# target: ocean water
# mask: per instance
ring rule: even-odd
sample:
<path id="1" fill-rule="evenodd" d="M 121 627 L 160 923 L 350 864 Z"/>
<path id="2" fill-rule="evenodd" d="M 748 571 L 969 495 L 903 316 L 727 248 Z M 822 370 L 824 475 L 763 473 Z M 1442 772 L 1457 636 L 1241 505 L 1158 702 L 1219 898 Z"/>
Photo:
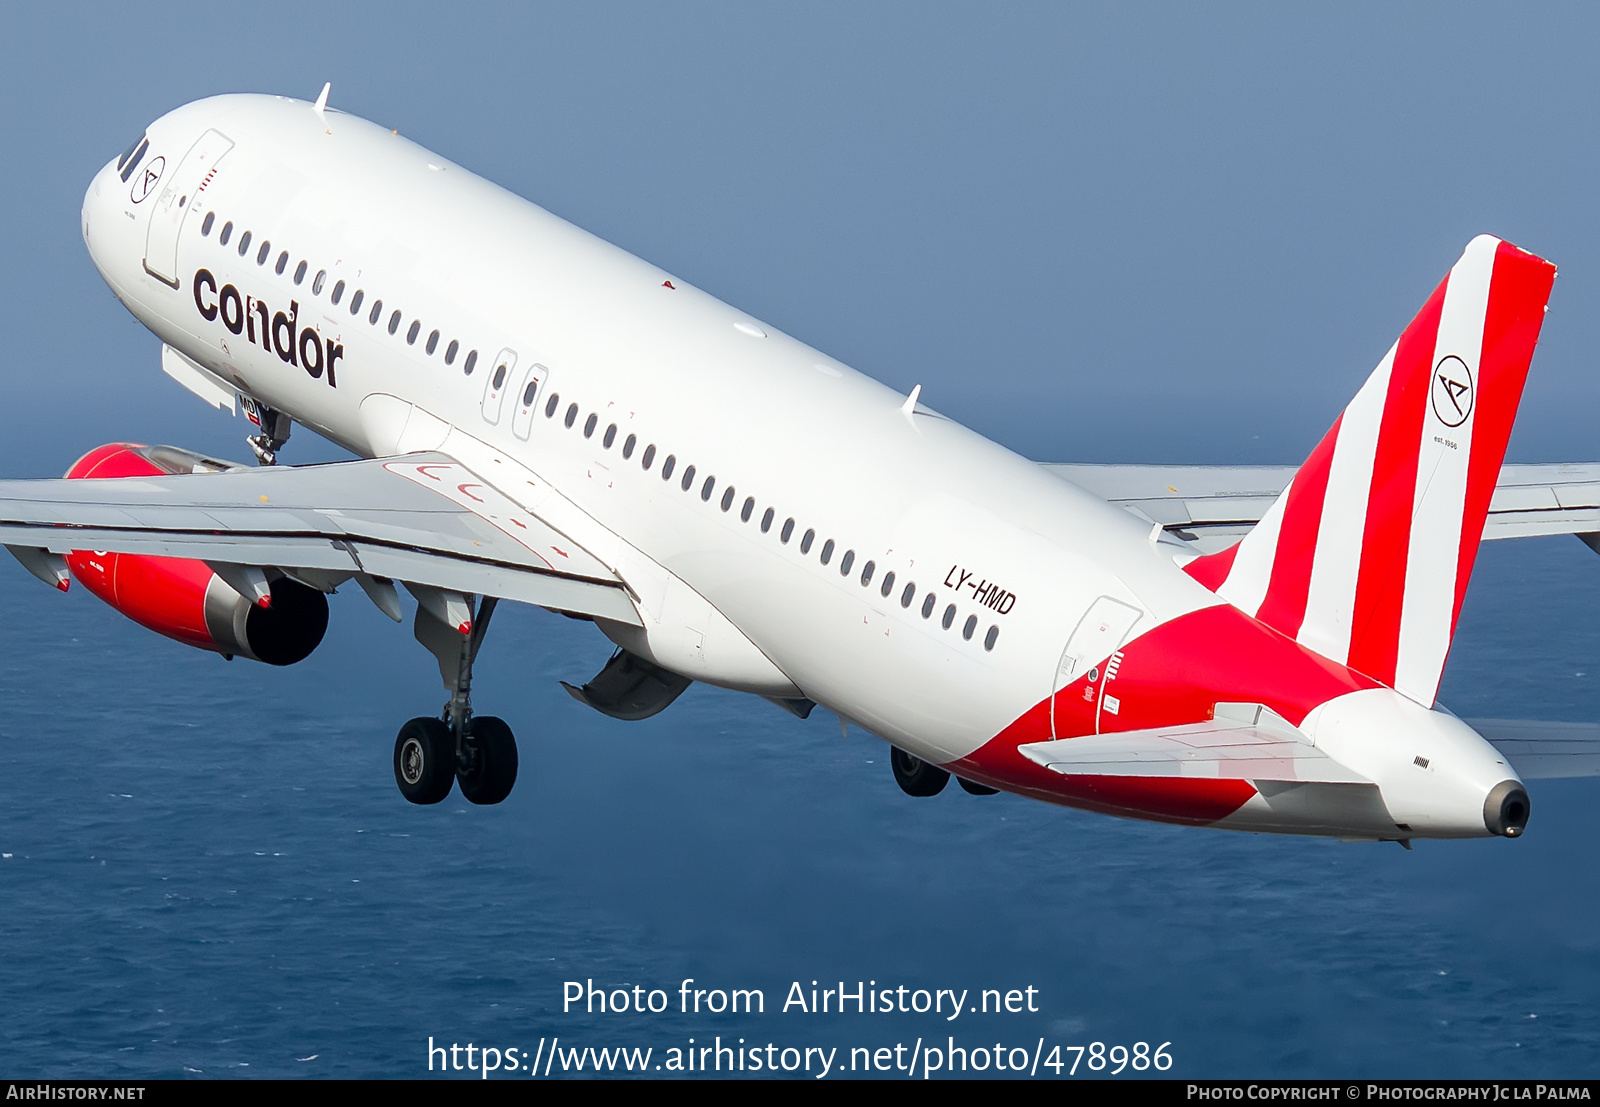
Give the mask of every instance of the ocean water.
<path id="1" fill-rule="evenodd" d="M 591 626 L 511 605 L 500 609 L 477 673 L 476 708 L 509 720 L 521 741 L 522 779 L 503 806 L 413 808 L 398 797 L 389 762 L 398 724 L 443 702 L 430 657 L 356 593 L 336 598 L 329 639 L 305 664 L 283 671 L 201 654 L 143 632 L 77 588 L 63 598 L 7 562 L 0 574 L 0 936 L 0 1067 L 8 1077 L 428 1076 L 428 1041 L 528 1050 L 559 1035 L 562 1047 L 652 1047 L 652 1067 L 687 1042 L 837 1048 L 835 1075 L 856 1049 L 935 1044 L 1036 1048 L 1170 1042 L 1171 1076 L 1591 1076 L 1600 1068 L 1599 780 L 1534 782 L 1531 826 L 1523 839 L 1396 846 L 1250 836 L 1116 820 L 1003 796 L 908 799 L 892 783 L 884 745 L 820 710 L 804 723 L 759 700 L 697 686 L 655 720 L 618 724 L 577 705 L 555 683 L 591 676 L 610 650 Z M 1483 550 L 1444 683 L 1443 700 L 1461 715 L 1600 719 L 1600 560 L 1571 538 L 1492 544 Z M 780 1009 L 795 981 L 809 994 L 812 981 L 962 992 L 1035 988 L 1033 1013 L 825 1014 Z M 597 986 L 661 988 L 673 1006 L 662 1014 L 563 1012 L 564 982 L 593 980 Z M 683 979 L 702 989 L 761 988 L 764 1014 L 678 1014 Z"/>

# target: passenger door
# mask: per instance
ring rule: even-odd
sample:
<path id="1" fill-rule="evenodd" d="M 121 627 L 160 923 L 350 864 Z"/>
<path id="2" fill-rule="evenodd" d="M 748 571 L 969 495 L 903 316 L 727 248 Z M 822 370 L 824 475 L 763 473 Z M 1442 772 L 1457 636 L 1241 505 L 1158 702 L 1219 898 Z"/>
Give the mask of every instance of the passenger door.
<path id="1" fill-rule="evenodd" d="M 505 393 L 512 384 L 511 376 L 516 364 L 517 356 L 516 352 L 510 349 L 502 349 L 494 360 L 492 367 L 487 375 L 481 409 L 484 420 L 492 426 L 499 423 Z"/>
<path id="2" fill-rule="evenodd" d="M 180 231 L 189 212 L 204 205 L 198 202 L 215 175 L 218 164 L 235 143 L 214 129 L 206 131 L 190 149 L 177 168 L 170 176 L 151 213 L 144 266 L 148 273 L 174 288 L 179 287 L 177 254 Z"/>
<path id="3" fill-rule="evenodd" d="M 512 429 L 517 438 L 526 440 L 530 437 L 535 408 L 539 401 L 542 382 L 546 375 L 545 366 L 535 363 L 529 369 L 524 379 L 513 416 Z"/>
<path id="4" fill-rule="evenodd" d="M 1072 633 L 1060 659 L 1054 679 L 1051 700 L 1052 737 L 1063 737 L 1057 722 L 1057 699 L 1061 691 L 1078 678 L 1108 659 L 1127 639 L 1143 613 L 1140 609 L 1108 596 L 1101 596 L 1095 600 Z M 1106 673 L 1096 672 L 1092 682 L 1095 686 L 1095 720 L 1098 733 Z"/>

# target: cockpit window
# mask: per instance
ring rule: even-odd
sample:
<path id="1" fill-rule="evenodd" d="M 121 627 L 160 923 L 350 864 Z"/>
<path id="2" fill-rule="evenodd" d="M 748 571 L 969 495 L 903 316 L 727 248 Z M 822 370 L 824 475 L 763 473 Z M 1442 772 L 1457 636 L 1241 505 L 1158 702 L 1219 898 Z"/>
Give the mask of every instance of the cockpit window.
<path id="1" fill-rule="evenodd" d="M 146 139 L 146 133 L 142 132 L 122 153 L 117 160 L 117 167 L 119 171 L 123 168 L 129 159 Z"/>
<path id="2" fill-rule="evenodd" d="M 122 181 L 127 182 L 148 149 L 148 143 L 146 135 L 142 133 L 123 153 L 118 160 L 117 165 Z"/>

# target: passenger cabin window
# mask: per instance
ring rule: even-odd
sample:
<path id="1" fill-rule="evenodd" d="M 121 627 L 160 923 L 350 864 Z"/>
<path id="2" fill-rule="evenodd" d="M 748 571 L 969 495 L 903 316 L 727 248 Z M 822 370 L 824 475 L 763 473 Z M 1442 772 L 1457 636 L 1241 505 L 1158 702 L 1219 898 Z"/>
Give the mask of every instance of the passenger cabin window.
<path id="1" fill-rule="evenodd" d="M 936 605 L 936 594 L 930 592 L 925 598 L 924 602 L 921 609 L 921 615 L 925 620 L 930 618 Z"/>
<path id="2" fill-rule="evenodd" d="M 695 470 L 695 466 L 691 464 L 685 470 L 680 484 L 683 491 L 688 491 L 694 482 Z"/>
<path id="3" fill-rule="evenodd" d="M 324 286 L 326 275 L 326 270 L 319 270 L 313 281 L 312 290 L 313 295 L 320 295 L 321 291 Z"/>
<path id="4" fill-rule="evenodd" d="M 530 380 L 524 392 L 522 403 L 522 407 L 528 407 L 532 405 L 536 395 L 538 384 L 538 380 Z"/>
<path id="5" fill-rule="evenodd" d="M 642 468 L 647 472 L 651 467 L 656 454 L 656 448 L 653 444 L 649 444 L 646 448 L 642 456 Z"/>
<path id="6" fill-rule="evenodd" d="M 755 501 L 753 497 L 748 497 L 743 504 L 740 515 L 741 521 L 748 522 L 752 515 L 755 505 Z"/>
<path id="7" fill-rule="evenodd" d="M 360 310 L 364 296 L 364 290 L 357 289 L 352 298 L 349 310 L 353 316 L 358 314 Z"/>
<path id="8" fill-rule="evenodd" d="M 388 324 L 387 330 L 391 336 L 396 334 L 400 325 L 402 317 L 398 310 L 394 310 L 391 314 Z"/>
<path id="9" fill-rule="evenodd" d="M 869 559 L 865 564 L 861 573 L 860 582 L 863 587 L 867 586 L 873 578 L 875 567 L 875 562 Z"/>
<path id="10" fill-rule="evenodd" d="M 233 229 L 233 224 L 229 220 L 224 226 L 219 236 L 219 244 L 223 245 L 227 245 L 231 237 Z"/>
<path id="11" fill-rule="evenodd" d="M 271 243 L 267 240 L 263 240 L 258 250 L 256 260 L 259 267 L 264 265 L 270 253 Z"/>
<path id="12" fill-rule="evenodd" d="M 825 542 L 820 555 L 820 561 L 822 565 L 827 565 L 831 559 L 835 546 L 833 539 L 828 539 Z"/>
<path id="13" fill-rule="evenodd" d="M 956 613 L 956 606 L 952 604 L 946 607 L 942 620 L 942 628 L 948 630 L 952 626 Z"/>
<path id="14" fill-rule="evenodd" d="M 591 413 L 585 423 L 583 433 L 585 438 L 591 438 L 597 425 L 597 415 Z M 502 365 L 497 371 L 496 376 L 503 378 L 504 374 Z"/>
<path id="15" fill-rule="evenodd" d="M 969 615 L 963 627 L 962 635 L 964 640 L 971 640 L 976 629 L 977 623 L 977 619 L 976 615 Z"/>
<path id="16" fill-rule="evenodd" d="M 676 464 L 675 455 L 669 454 L 663 462 L 663 468 L 661 472 L 661 479 L 666 480 L 670 479 Z"/>
<path id="17" fill-rule="evenodd" d="M 733 486 L 728 486 L 725 490 L 720 504 L 721 510 L 725 513 L 729 511 L 735 498 L 735 490 Z"/>
<path id="18" fill-rule="evenodd" d="M 765 533 L 769 532 L 775 517 L 775 510 L 769 506 L 764 513 L 760 525 L 761 532 Z"/>
<path id="19" fill-rule="evenodd" d="M 409 345 L 414 345 L 420 333 L 420 321 L 414 320 L 408 330 L 406 340 Z M 393 333 L 392 326 L 391 333 Z"/>
<path id="20" fill-rule="evenodd" d="M 992 651 L 996 644 L 999 632 L 999 627 L 992 625 L 988 630 L 984 639 L 984 647 L 986 651 Z"/>
<path id="21" fill-rule="evenodd" d="M 545 414 L 547 418 L 552 418 L 559 405 L 559 393 L 552 393 L 547 401 L 545 408 Z"/>
<path id="22" fill-rule="evenodd" d="M 240 257 L 244 257 L 248 252 L 251 240 L 251 232 L 247 230 L 241 236 L 237 250 Z"/>
<path id="23" fill-rule="evenodd" d="M 574 403 L 569 405 L 564 420 L 564 425 L 569 429 L 574 425 L 578 412 L 578 406 Z"/>
<path id="24" fill-rule="evenodd" d="M 289 260 L 289 256 L 286 251 L 280 254 L 275 266 L 275 274 L 281 276 L 285 271 Z"/>
<path id="25" fill-rule="evenodd" d="M 425 346 L 425 352 L 431 356 L 435 351 L 440 338 L 440 332 L 437 330 L 433 330 L 430 335 Z M 524 403 L 531 403 L 531 399 Z"/>
<path id="26" fill-rule="evenodd" d="M 478 353 L 475 349 L 469 352 L 464 364 L 464 375 L 470 376 L 474 370 L 478 357 Z M 568 426 L 572 425 L 569 419 Z"/>
<path id="27" fill-rule="evenodd" d="M 853 550 L 847 550 L 841 559 L 840 573 L 843 577 L 849 575 L 854 562 L 855 555 Z"/>
<path id="28" fill-rule="evenodd" d="M 631 457 L 637 441 L 636 435 L 630 434 L 625 441 L 622 450 L 622 456 L 626 459 Z"/>
<path id="29" fill-rule="evenodd" d="M 447 347 L 445 357 L 445 365 L 452 365 L 456 357 L 459 350 L 459 340 L 452 340 Z"/>
<path id="30" fill-rule="evenodd" d="M 886 599 L 893 589 L 895 574 L 892 570 L 885 574 L 880 590 L 880 595 Z"/>
<path id="31" fill-rule="evenodd" d="M 377 325 L 383 310 L 383 303 L 381 299 L 375 299 L 368 316 L 369 321 L 369 325 Z"/>
<path id="32" fill-rule="evenodd" d="M 808 554 L 814 540 L 815 532 L 813 529 L 808 529 L 802 537 L 800 544 L 800 549 L 803 554 Z"/>
<path id="33" fill-rule="evenodd" d="M 702 501 L 709 502 L 714 491 L 715 483 L 715 477 L 707 477 L 703 485 L 701 492 Z"/>
<path id="34" fill-rule="evenodd" d="M 608 426 L 603 438 L 603 448 L 610 449 L 614 443 L 617 431 L 615 423 Z M 531 404 L 534 390 L 534 385 L 530 384 L 529 389 L 524 399 L 524 405 Z"/>
<path id="35" fill-rule="evenodd" d="M 906 585 L 901 597 L 901 604 L 903 608 L 909 608 L 913 601 L 916 589 L 914 582 L 911 582 Z"/>
<path id="36" fill-rule="evenodd" d="M 303 281 L 308 269 L 308 264 L 305 260 L 301 260 L 297 266 L 294 277 L 294 282 L 298 287 Z"/>
<path id="37" fill-rule="evenodd" d="M 201 230 L 202 237 L 208 237 L 213 226 L 215 217 L 213 212 L 208 212 L 202 223 Z"/>
<path id="38" fill-rule="evenodd" d="M 780 531 L 780 539 L 781 543 L 786 544 L 790 541 L 795 527 L 795 520 L 792 518 L 787 518 Z"/>

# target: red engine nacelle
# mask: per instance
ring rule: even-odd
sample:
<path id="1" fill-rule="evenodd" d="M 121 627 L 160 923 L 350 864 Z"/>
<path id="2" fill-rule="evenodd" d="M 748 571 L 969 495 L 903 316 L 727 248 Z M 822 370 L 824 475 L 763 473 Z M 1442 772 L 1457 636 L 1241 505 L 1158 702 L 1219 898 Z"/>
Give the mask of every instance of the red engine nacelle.
<path id="1" fill-rule="evenodd" d="M 282 666 L 304 660 L 322 640 L 328 623 L 328 606 L 325 594 L 284 576 L 270 581 L 270 604 L 257 606 L 226 583 L 203 560 L 85 551 L 74 551 L 65 558 L 73 576 L 111 607 L 147 628 L 191 646 Z M 65 475 L 70 479 L 98 479 L 222 471 L 227 464 L 172 447 L 116 443 L 97 448 L 78 460 Z"/>

